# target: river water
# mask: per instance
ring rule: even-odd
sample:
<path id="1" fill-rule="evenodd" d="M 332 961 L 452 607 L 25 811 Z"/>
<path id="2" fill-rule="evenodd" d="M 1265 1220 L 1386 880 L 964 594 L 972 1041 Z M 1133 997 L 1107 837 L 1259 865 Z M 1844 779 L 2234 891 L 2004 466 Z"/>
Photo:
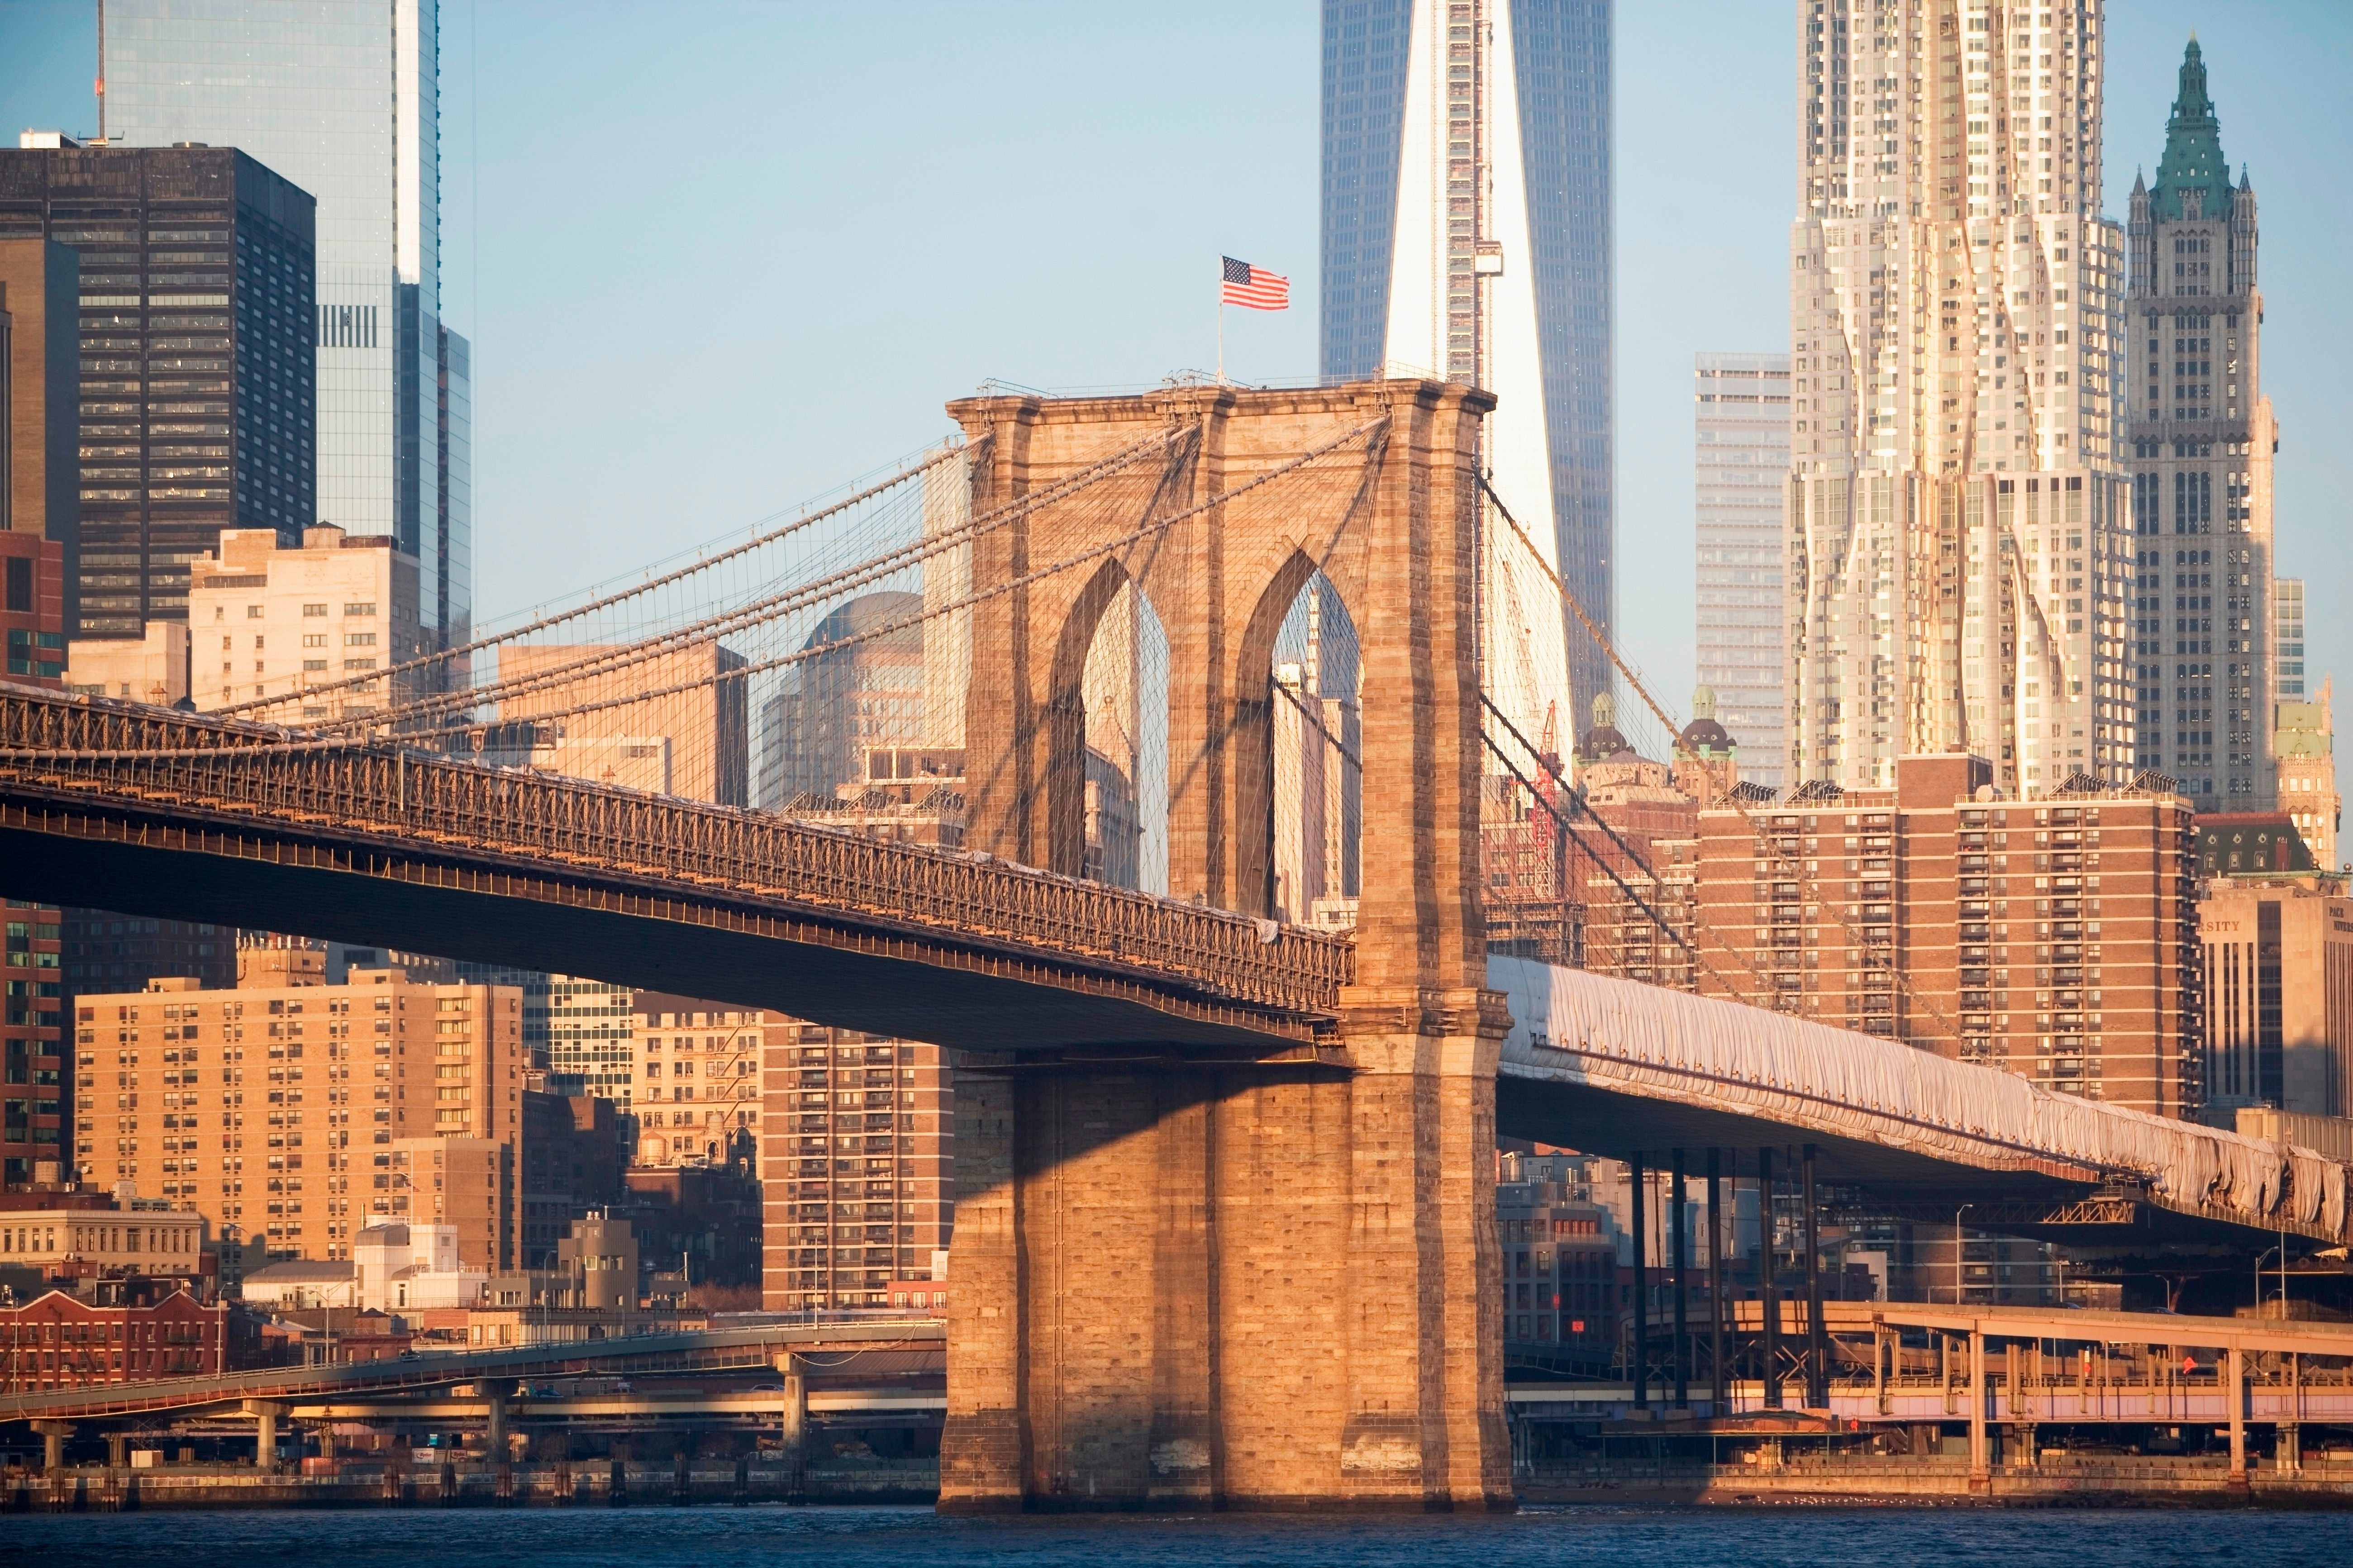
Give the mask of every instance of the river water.
<path id="1" fill-rule="evenodd" d="M 1187 1568 L 1195 1564 L 1372 1568 L 1514 1568 L 1591 1563 L 1614 1568 L 1781 1568 L 1825 1564 L 2087 1568 L 2091 1565 L 2345 1564 L 2353 1562 L 2353 1514 L 2186 1510 L 1810 1508 L 1641 1510 L 1598 1507 L 1535 1508 L 1506 1517 L 1207 1516 L 944 1519 L 925 1509 L 643 1507 L 617 1510 L 304 1511 L 0 1516 L 0 1558 L 32 1568 L 250 1568 L 331 1563 L 336 1568 L 551 1568 L 570 1563 L 691 1568 L 813 1564 L 883 1568 L 962 1568 L 962 1564 Z"/>

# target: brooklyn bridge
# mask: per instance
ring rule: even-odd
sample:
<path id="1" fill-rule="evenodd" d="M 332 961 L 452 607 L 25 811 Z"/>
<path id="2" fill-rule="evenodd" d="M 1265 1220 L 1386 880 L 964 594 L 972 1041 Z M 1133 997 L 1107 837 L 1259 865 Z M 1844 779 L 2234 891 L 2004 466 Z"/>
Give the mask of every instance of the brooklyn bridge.
<path id="1" fill-rule="evenodd" d="M 2063 1095 L 1996 1070 L 1788 1016 L 1729 978 L 1697 997 L 1488 950 L 1482 804 L 1505 779 L 1526 812 L 1580 826 L 1516 628 L 1560 584 L 1480 473 L 1482 391 L 1398 380 L 1281 391 L 1188 384 L 1129 397 L 982 396 L 950 405 L 962 437 L 830 506 L 576 606 L 376 673 L 190 711 L 0 687 L 0 847 L 12 892 L 197 919 L 587 973 L 955 1049 L 957 1181 L 941 1500 L 949 1508 L 1350 1500 L 1420 1507 L 1510 1505 L 1493 1152 L 1500 1132 L 1638 1162 L 1719 1150 L 1897 1205 L 1971 1204 L 1995 1226 L 2094 1245 L 2244 1247 L 2255 1233 L 2346 1240 L 2346 1169 L 2314 1155 Z M 746 689 L 920 627 L 927 699 L 953 719 L 966 826 L 960 844 L 920 844 L 676 787 L 634 787 L 626 765 L 663 704 L 742 705 Z M 1104 756 L 1154 777 L 1145 868 L 1108 874 L 1097 829 Z M 1305 816 L 1323 840 L 1347 819 L 1353 922 L 1318 921 L 1283 878 Z M 711 771 L 744 736 L 722 725 L 669 778 Z M 549 749 L 617 761 L 607 769 L 532 766 Z"/>

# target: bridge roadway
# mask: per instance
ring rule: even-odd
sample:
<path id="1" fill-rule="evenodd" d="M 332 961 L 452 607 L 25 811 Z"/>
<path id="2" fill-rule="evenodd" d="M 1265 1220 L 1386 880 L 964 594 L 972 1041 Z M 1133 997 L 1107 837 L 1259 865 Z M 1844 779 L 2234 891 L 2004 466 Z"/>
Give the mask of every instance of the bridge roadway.
<path id="1" fill-rule="evenodd" d="M 327 741 L 280 729 L 0 683 L 0 855 L 11 896 L 72 904 L 99 884 L 125 912 L 318 932 L 357 942 L 564 970 L 965 1048 L 1004 1049 L 1007 1018 L 1018 1017 L 1025 1047 L 1149 1046 L 1243 1057 L 1335 1054 L 1339 988 L 1354 974 L 1348 940 L 1020 867 L 988 856 L 895 845 L 783 817 L 523 770 L 492 768 L 388 742 Z"/>
<path id="2" fill-rule="evenodd" d="M 203 1414 L 256 1400 L 329 1405 L 402 1394 L 419 1395 L 467 1383 L 586 1374 L 633 1376 L 709 1373 L 772 1368 L 786 1354 L 825 1355 L 944 1345 L 945 1328 L 936 1318 L 754 1326 L 460 1352 L 425 1352 L 410 1357 L 326 1366 L 266 1368 L 211 1376 L 168 1379 L 42 1393 L 0 1395 L 0 1422 L 97 1420 Z"/>

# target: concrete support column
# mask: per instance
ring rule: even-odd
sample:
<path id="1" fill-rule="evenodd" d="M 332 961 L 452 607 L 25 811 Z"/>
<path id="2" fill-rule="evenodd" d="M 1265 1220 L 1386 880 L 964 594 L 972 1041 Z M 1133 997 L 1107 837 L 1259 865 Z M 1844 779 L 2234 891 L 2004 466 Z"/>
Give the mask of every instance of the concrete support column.
<path id="1" fill-rule="evenodd" d="M 108 1446 L 108 1468 L 111 1470 L 121 1470 L 127 1467 L 127 1447 L 129 1434 L 119 1431 L 110 1431 L 106 1436 Z"/>
<path id="2" fill-rule="evenodd" d="M 1807 1376 L 1807 1405 L 1817 1409 L 1828 1406 L 1830 1373 L 1820 1272 L 1818 1215 L 1814 1144 L 1802 1145 L 1801 1175 L 1808 1325 Z"/>
<path id="3" fill-rule="evenodd" d="M 1630 1352 L 1633 1407 L 1639 1411 L 1648 1409 L 1649 1274 L 1647 1258 L 1647 1188 L 1642 1150 L 1634 1151 L 1629 1164 L 1630 1201 L 1632 1218 L 1633 1279 L 1632 1284 L 1633 1312 Z"/>
<path id="4" fill-rule="evenodd" d="M 788 1352 L 775 1360 L 784 1388 L 781 1426 L 781 1447 L 786 1468 L 786 1500 L 796 1504 L 805 1502 L 807 1437 L 807 1379 L 799 1356 Z"/>
<path id="5" fill-rule="evenodd" d="M 1773 1159 L 1770 1148 L 1758 1149 L 1760 1230 L 1761 1355 L 1763 1362 L 1763 1399 L 1766 1409 L 1780 1409 L 1784 1405 L 1778 1357 L 1781 1314 L 1776 1264 Z"/>
<path id="6" fill-rule="evenodd" d="M 1986 1349 L 1983 1329 L 1973 1325 L 1969 1334 L 1969 1362 L 1968 1396 L 1970 1455 L 1969 1484 L 1972 1489 L 1982 1489 L 1989 1485 L 1989 1460 L 1987 1425 Z"/>
<path id="7" fill-rule="evenodd" d="M 1689 1409 L 1690 1339 L 1688 1330 L 1688 1286 L 1689 1238 L 1687 1234 L 1683 1153 L 1681 1149 L 1672 1150 L 1670 1185 L 1672 1289 L 1672 1398 L 1675 1410 Z"/>
<path id="8" fill-rule="evenodd" d="M 275 1473 L 278 1468 L 277 1447 L 280 1419 L 288 1414 L 290 1407 L 280 1403 L 264 1400 L 246 1400 L 242 1406 L 244 1413 L 257 1419 L 257 1468 L 263 1473 Z"/>
<path id="9" fill-rule="evenodd" d="M 64 1442 L 73 1435 L 75 1428 L 70 1422 L 37 1420 L 30 1423 L 32 1430 L 44 1439 L 44 1469 L 53 1475 L 64 1468 Z"/>
<path id="10" fill-rule="evenodd" d="M 2221 1369 L 2223 1393 L 2228 1405 L 2230 1438 L 2230 1483 L 2235 1487 L 2244 1487 L 2247 1480 L 2245 1426 L 2246 1393 L 2243 1355 L 2239 1346 L 2233 1344 L 2228 1348 Z"/>
<path id="11" fill-rule="evenodd" d="M 2290 1422 L 2281 1424 L 2277 1429 L 2277 1464 L 2282 1470 L 2293 1473 L 2301 1470 L 2300 1425 Z"/>
<path id="12" fill-rule="evenodd" d="M 485 1401 L 485 1457 L 493 1467 L 504 1467 L 511 1462 L 512 1456 L 509 1445 L 509 1391 L 501 1385 L 491 1384 Z M 332 1436 L 323 1440 L 331 1444 Z"/>

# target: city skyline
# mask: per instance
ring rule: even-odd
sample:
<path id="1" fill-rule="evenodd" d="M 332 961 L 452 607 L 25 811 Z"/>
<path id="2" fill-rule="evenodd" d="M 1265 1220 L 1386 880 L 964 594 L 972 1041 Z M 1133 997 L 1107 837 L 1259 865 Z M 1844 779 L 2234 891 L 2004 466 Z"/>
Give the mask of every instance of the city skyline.
<path id="1" fill-rule="evenodd" d="M 1240 31 L 1047 7 L 987 17 L 946 49 L 918 44 L 902 66 L 905 117 L 822 168 L 773 156 L 771 135 L 716 142 L 699 167 L 656 174 L 657 139 L 565 134 L 586 114 L 567 84 L 638 70 L 627 127 L 696 124 L 711 69 L 725 100 L 751 58 L 792 63 L 869 46 L 862 18 L 822 9 L 741 19 L 726 61 L 708 60 L 690 25 L 652 37 L 628 15 L 551 40 L 531 14 L 450 6 L 444 16 L 445 318 L 497 344 L 482 376 L 501 383 L 477 509 L 503 517 L 476 567 L 493 618 L 545 592 L 544 549 L 558 538 L 582 583 L 635 571 L 648 535 L 682 550 L 834 482 L 845 466 L 884 463 L 938 428 L 938 404 L 985 374 L 1070 388 L 1210 362 L 1215 258 L 1221 247 L 1292 274 L 1294 308 L 1229 333 L 1229 367 L 1243 378 L 1312 375 L 1316 363 L 1316 12 L 1233 13 Z M 1724 6 L 1703 29 L 1640 9 L 1618 16 L 1617 72 L 1625 82 L 1689 79 L 1704 91 L 1617 95 L 1618 231 L 1619 289 L 1619 529 L 1643 547 L 1620 577 L 1630 654 L 1662 691 L 1687 692 L 1694 679 L 1689 487 L 1629 481 L 1691 471 L 1690 355 L 1782 349 L 1787 226 L 1795 199 L 1778 128 L 1790 123 L 1786 11 Z M 2328 371 L 2353 329 L 2317 309 L 2348 220 L 2348 172 L 2326 155 L 2353 115 L 2320 85 L 2353 42 L 2353 25 L 2325 7 L 2147 4 L 2111 16 L 2105 215 L 2121 221 L 2135 169 L 2151 170 L 2183 42 L 2195 28 L 2221 79 L 2231 152 L 2266 169 L 2265 292 L 2295 326 L 2274 336 L 2264 377 L 2284 421 L 2278 505 L 2281 571 L 2309 575 L 2316 603 L 2348 587 L 2318 552 L 2353 486 L 2353 461 L 2320 448 L 2346 405 Z M 928 149 L 951 123 L 1010 153 L 1084 123 L 1118 128 L 1076 150 L 1071 179 L 1097 189 L 1119 169 L 1146 170 L 1171 193 L 1166 203 L 1117 203 L 1117 224 L 1064 224 L 1042 276 L 978 189 L 938 190 Z M 773 213 L 705 235 L 676 298 L 643 301 L 661 328 L 595 356 L 571 324 L 622 304 L 651 237 L 586 237 L 587 146 L 628 177 L 690 181 L 698 199 L 757 189 Z M 28 47 L 0 65 L 0 99 L 21 123 L 91 130 L 90 7 L 78 3 L 18 7 Z M 828 281 L 818 314 L 754 304 L 746 278 L 766 277 L 807 299 L 816 275 L 765 237 L 791 216 L 842 212 L 861 181 L 892 187 L 929 181 L 923 203 L 881 210 L 858 278 Z M 972 48 L 1053 89 L 1053 110 L 1008 117 L 960 85 Z M 1111 89 L 1080 68 L 1106 52 L 1139 51 L 1169 63 L 1143 93 Z M 690 300 L 727 300 L 750 338 L 696 351 Z M 2312 676 L 2353 667 L 2353 634 L 2315 616 Z M 849 387 L 834 371 L 854 342 L 868 342 L 891 373 Z M 846 84 L 811 78 L 798 100 L 815 134 Z M 683 493 L 636 458 L 658 443 L 696 474 Z M 921 237 L 949 216 L 969 244 L 951 268 Z M 623 377 L 646 390 L 644 411 L 620 421 L 610 394 Z M 795 384 L 792 367 L 827 364 L 822 393 Z M 1176 100 L 1217 114 L 1169 116 Z M 564 268 L 547 258 L 577 235 Z"/>

